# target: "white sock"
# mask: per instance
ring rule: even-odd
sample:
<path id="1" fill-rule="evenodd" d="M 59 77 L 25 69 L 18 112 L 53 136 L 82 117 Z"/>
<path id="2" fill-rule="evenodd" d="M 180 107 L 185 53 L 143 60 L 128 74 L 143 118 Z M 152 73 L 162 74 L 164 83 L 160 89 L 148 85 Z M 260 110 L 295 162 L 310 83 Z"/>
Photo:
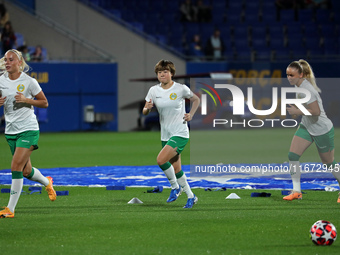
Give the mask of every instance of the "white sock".
<path id="1" fill-rule="evenodd" d="M 179 178 L 177 180 L 178 184 L 183 188 L 183 191 L 187 194 L 188 198 L 193 198 L 194 196 L 193 192 L 192 192 L 190 187 L 187 181 L 187 178 L 184 172 L 183 171 L 183 175 Z"/>
<path id="2" fill-rule="evenodd" d="M 166 170 L 163 170 L 163 171 L 168 179 L 171 185 L 171 188 L 174 189 L 178 189 L 179 187 L 178 183 L 177 182 L 174 169 L 172 165 Z"/>
<path id="3" fill-rule="evenodd" d="M 45 186 L 45 187 L 49 184 L 49 180 L 43 175 L 41 173 L 38 168 L 32 167 L 33 168 L 32 171 L 34 171 L 33 176 L 29 178 L 28 179 L 32 181 L 38 182 Z"/>
<path id="4" fill-rule="evenodd" d="M 299 161 L 289 161 L 290 173 L 292 180 L 293 185 L 293 189 L 296 193 L 297 192 L 301 193 L 301 186 L 300 182 L 301 172 L 300 165 Z"/>
<path id="5" fill-rule="evenodd" d="M 22 191 L 23 185 L 23 178 L 19 178 L 21 179 L 12 179 L 11 190 L 9 202 L 7 206 L 10 210 L 10 211 L 14 213 L 15 209 L 16 206 Z"/>

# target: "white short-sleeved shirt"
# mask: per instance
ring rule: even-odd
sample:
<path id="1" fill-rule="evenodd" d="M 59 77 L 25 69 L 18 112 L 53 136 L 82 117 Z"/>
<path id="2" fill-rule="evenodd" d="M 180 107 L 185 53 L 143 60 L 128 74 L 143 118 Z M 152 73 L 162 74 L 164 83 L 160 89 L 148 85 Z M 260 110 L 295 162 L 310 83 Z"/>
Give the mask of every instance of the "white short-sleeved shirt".
<path id="1" fill-rule="evenodd" d="M 28 104 L 22 103 L 16 103 L 15 99 L 15 95 L 17 95 L 17 92 L 21 92 L 26 98 L 32 99 L 42 90 L 40 86 L 37 81 L 29 76 L 25 73 L 21 73 L 18 79 L 14 80 L 9 79 L 7 72 L 0 77 L 0 89 L 2 92 L 2 97 L 6 97 L 4 108 L 5 122 L 6 120 L 5 134 L 17 134 L 25 131 L 34 130 L 39 130 L 38 122 L 35 114 L 33 106 Z"/>
<path id="2" fill-rule="evenodd" d="M 177 136 L 187 138 L 189 138 L 189 130 L 187 124 L 183 119 L 185 112 L 185 98 L 191 98 L 193 95 L 192 91 L 185 85 L 174 82 L 172 86 L 168 89 L 163 89 L 160 83 L 155 85 L 150 88 L 145 100 L 149 102 L 150 100 L 156 107 L 159 113 L 160 122 L 161 130 L 161 141 L 167 141 L 173 136 Z"/>
<path id="3" fill-rule="evenodd" d="M 301 84 L 299 87 L 302 88 L 306 89 L 311 92 L 311 97 L 309 101 L 303 105 L 305 105 L 305 106 L 313 102 L 317 101 L 318 104 L 320 109 L 320 115 L 318 116 L 314 116 L 302 115 L 302 117 L 301 124 L 305 126 L 308 131 L 311 135 L 316 136 L 322 135 L 328 132 L 333 126 L 333 124 L 329 118 L 327 117 L 323 107 L 322 100 L 319 94 L 308 80 L 305 79 Z M 296 98 L 303 98 L 306 96 L 302 93 L 298 93 Z"/>

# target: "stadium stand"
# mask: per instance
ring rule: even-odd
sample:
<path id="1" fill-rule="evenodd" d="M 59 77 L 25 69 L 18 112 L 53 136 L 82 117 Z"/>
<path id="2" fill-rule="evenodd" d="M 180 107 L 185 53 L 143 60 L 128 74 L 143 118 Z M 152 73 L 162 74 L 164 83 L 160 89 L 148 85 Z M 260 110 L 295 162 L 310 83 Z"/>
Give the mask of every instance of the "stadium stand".
<path id="1" fill-rule="evenodd" d="M 277 9 L 275 1 L 253 0 L 242 0 L 238 1 L 224 0 L 205 0 L 204 4 L 211 7 L 212 19 L 211 23 L 179 22 L 179 7 L 183 0 L 165 1 L 156 1 L 146 0 L 142 1 L 132 0 L 128 1 L 118 0 L 114 1 L 102 0 L 78 0 L 85 3 L 91 3 L 111 12 L 117 17 L 122 19 L 143 32 L 172 47 L 181 53 L 188 54 L 188 45 L 194 34 L 199 34 L 203 42 L 207 40 L 215 27 L 219 28 L 223 39 L 227 44 L 226 58 L 235 60 L 256 56 L 253 60 L 270 60 L 274 61 L 288 55 L 305 57 L 309 59 L 324 59 L 339 58 L 338 51 L 339 44 L 331 41 L 337 42 L 339 37 L 340 11 L 340 1 L 331 0 L 332 8 L 328 9 L 299 8 L 293 9 Z M 232 39 L 227 40 L 228 36 Z"/>

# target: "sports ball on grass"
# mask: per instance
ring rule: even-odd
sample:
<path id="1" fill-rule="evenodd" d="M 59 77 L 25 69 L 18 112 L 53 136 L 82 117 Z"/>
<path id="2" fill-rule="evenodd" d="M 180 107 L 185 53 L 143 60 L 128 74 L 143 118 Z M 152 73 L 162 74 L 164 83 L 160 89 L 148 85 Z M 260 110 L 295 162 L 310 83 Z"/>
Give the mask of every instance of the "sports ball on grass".
<path id="1" fill-rule="evenodd" d="M 311 241 L 312 240 L 314 244 L 319 245 L 330 245 L 336 240 L 337 236 L 337 232 L 335 227 L 331 222 L 323 220 L 319 220 L 313 224 L 310 230 Z"/>

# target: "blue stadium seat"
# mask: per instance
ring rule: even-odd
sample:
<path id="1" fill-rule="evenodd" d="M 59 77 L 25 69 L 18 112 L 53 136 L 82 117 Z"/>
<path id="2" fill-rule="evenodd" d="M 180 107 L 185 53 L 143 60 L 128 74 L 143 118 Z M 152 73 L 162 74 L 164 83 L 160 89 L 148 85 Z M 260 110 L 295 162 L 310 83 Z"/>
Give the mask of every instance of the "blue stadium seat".
<path id="1" fill-rule="evenodd" d="M 251 42 L 251 47 L 252 45 L 253 49 L 258 50 L 263 50 L 267 49 L 267 45 L 268 47 L 267 43 L 266 38 L 261 38 L 263 39 L 258 38 L 260 39 L 253 39 Z"/>
<path id="2" fill-rule="evenodd" d="M 301 26 L 300 25 L 299 23 L 297 26 L 288 26 L 286 32 L 286 33 L 289 38 L 297 36 L 301 36 L 303 34 L 303 30 Z"/>
<path id="3" fill-rule="evenodd" d="M 213 11 L 212 16 L 212 21 L 215 25 L 219 25 L 223 24 L 226 20 L 225 13 L 226 13 L 225 8 L 219 8 L 221 9 L 217 9 Z"/>
<path id="4" fill-rule="evenodd" d="M 205 32 L 210 32 L 208 33 L 212 34 L 216 27 L 213 23 L 201 23 L 200 26 L 200 30 L 202 33 Z"/>
<path id="5" fill-rule="evenodd" d="M 108 12 L 118 18 L 121 19 L 122 17 L 121 11 L 116 9 L 107 9 Z"/>
<path id="6" fill-rule="evenodd" d="M 340 12 L 334 12 L 334 18 L 333 16 L 334 21 L 336 24 L 340 24 Z"/>
<path id="7" fill-rule="evenodd" d="M 262 1 L 262 5 L 261 6 L 262 10 L 268 12 L 268 13 L 273 12 L 275 12 L 276 8 L 275 3 L 275 1 Z"/>
<path id="8" fill-rule="evenodd" d="M 285 48 L 284 38 L 282 37 L 280 38 L 271 38 L 270 43 L 270 45 L 271 49 L 276 50 L 280 50 Z"/>
<path id="9" fill-rule="evenodd" d="M 280 10 L 280 22 L 283 24 L 288 24 L 294 21 L 295 21 L 295 11 L 290 9 L 283 9 L 285 10 Z"/>
<path id="10" fill-rule="evenodd" d="M 124 2 L 126 1 L 122 0 L 117 0 L 113 1 L 110 1 L 111 6 L 110 7 L 114 9 L 124 9 L 125 5 Z M 106 7 L 109 7 L 105 5 L 107 4 L 103 4 L 106 6 L 102 6 L 105 8 Z"/>
<path id="11" fill-rule="evenodd" d="M 232 36 L 232 31 L 230 27 L 231 26 L 225 25 L 219 28 L 221 32 L 221 36 L 228 36 L 230 39 Z"/>
<path id="12" fill-rule="evenodd" d="M 283 28 L 281 24 L 276 24 L 278 23 L 274 24 L 268 25 L 268 31 L 270 38 L 274 38 L 279 36 L 283 36 Z"/>
<path id="13" fill-rule="evenodd" d="M 246 40 L 234 39 L 233 43 L 234 47 L 236 50 L 240 50 L 244 49 L 249 48 L 249 42 Z"/>
<path id="14" fill-rule="evenodd" d="M 274 57 L 275 55 L 274 59 L 277 60 L 290 60 L 291 58 L 291 53 L 290 49 L 286 48 L 278 48 L 274 50 Z"/>
<path id="15" fill-rule="evenodd" d="M 306 37 L 308 37 L 314 35 L 319 35 L 320 33 L 319 26 L 315 23 L 312 23 L 308 24 L 304 24 L 304 33 Z"/>
<path id="16" fill-rule="evenodd" d="M 248 23 L 250 25 L 255 23 L 259 23 L 260 20 L 259 15 L 258 13 L 245 13 L 244 18 L 244 22 Z"/>
<path id="17" fill-rule="evenodd" d="M 319 24 L 328 23 L 330 22 L 331 13 L 330 10 L 324 9 L 317 9 L 316 11 L 315 18 L 316 20 Z"/>
<path id="18" fill-rule="evenodd" d="M 307 57 L 307 53 L 306 49 L 302 48 L 299 49 L 295 48 L 291 48 L 292 56 L 293 58 L 298 59 L 302 58 L 303 59 Z"/>
<path id="19" fill-rule="evenodd" d="M 135 16 L 136 21 L 144 23 L 148 20 L 148 16 L 147 13 L 143 12 L 137 12 L 134 14 Z"/>
<path id="20" fill-rule="evenodd" d="M 240 49 L 240 48 L 235 50 L 235 57 L 237 60 L 244 61 L 250 61 L 252 56 L 252 50 L 248 47 L 246 48 L 244 48 Z"/>
<path id="21" fill-rule="evenodd" d="M 226 1 L 222 0 L 223 1 L 216 0 L 211 2 L 212 8 L 212 12 L 215 13 L 215 11 L 219 10 L 223 9 L 221 10 L 226 10 Z"/>
<path id="22" fill-rule="evenodd" d="M 167 44 L 167 37 L 166 36 L 161 34 L 159 34 L 155 35 L 155 36 L 158 42 L 162 43 L 163 44 Z"/>
<path id="23" fill-rule="evenodd" d="M 241 19 L 241 13 L 239 12 L 233 12 L 230 10 L 229 10 L 226 15 L 226 22 L 230 24 L 231 25 L 238 25 L 240 23 Z"/>
<path id="24" fill-rule="evenodd" d="M 339 54 L 339 50 L 340 46 L 338 41 L 337 38 L 331 37 L 333 38 L 324 38 L 323 41 L 324 54 L 327 55 L 335 55 Z"/>
<path id="25" fill-rule="evenodd" d="M 305 45 L 307 49 L 312 50 L 316 50 L 320 48 L 320 37 L 316 36 L 309 36 L 311 37 L 306 37 L 305 40 Z"/>
<path id="26" fill-rule="evenodd" d="M 15 35 L 16 37 L 17 47 L 21 47 L 21 46 L 25 45 L 24 36 L 20 33 L 16 32 Z"/>
<path id="27" fill-rule="evenodd" d="M 244 8 L 246 12 L 257 12 L 258 14 L 261 5 L 259 0 L 253 1 L 248 1 L 250 0 L 244 2 L 245 5 Z"/>
<path id="28" fill-rule="evenodd" d="M 131 22 L 135 21 L 135 17 L 134 13 L 130 10 L 128 10 L 122 9 L 121 11 L 121 15 L 122 19 L 126 21 L 127 22 Z"/>
<path id="29" fill-rule="evenodd" d="M 232 49 L 233 47 L 233 41 L 231 37 L 229 36 L 221 36 L 221 40 L 222 39 L 224 44 L 227 50 L 228 49 Z"/>
<path id="30" fill-rule="evenodd" d="M 235 59 L 235 55 L 236 55 L 233 49 L 234 48 L 228 48 L 230 49 L 226 49 L 224 53 L 224 58 L 225 56 L 227 60 L 230 61 L 234 60 Z"/>
<path id="31" fill-rule="evenodd" d="M 324 38 L 323 39 L 323 48 L 326 50 L 324 51 L 328 50 L 333 52 L 337 52 L 338 50 L 339 45 L 338 40 L 336 37 L 326 38 L 328 37 Z"/>
<path id="32" fill-rule="evenodd" d="M 334 11 L 335 12 L 340 12 L 340 1 L 338 0 L 331 0 L 332 2 L 331 1 L 332 7 L 332 8 Z"/>
<path id="33" fill-rule="evenodd" d="M 288 42 L 288 46 L 290 49 L 294 51 L 297 50 L 305 49 L 304 46 L 302 39 L 289 38 Z"/>
<path id="34" fill-rule="evenodd" d="M 298 12 L 298 19 L 301 23 L 302 22 L 308 21 L 315 20 L 314 14 L 314 10 L 310 9 L 300 9 Z"/>
<path id="35" fill-rule="evenodd" d="M 258 25 L 256 26 L 252 26 L 251 29 L 251 38 L 254 39 L 266 38 L 267 36 L 267 27 L 263 25 L 259 26 Z"/>
<path id="36" fill-rule="evenodd" d="M 324 52 L 323 48 L 318 48 L 316 49 L 309 49 L 308 52 L 308 57 L 309 59 L 313 59 L 315 60 L 323 58 L 324 54 Z"/>
<path id="37" fill-rule="evenodd" d="M 148 10 L 150 5 L 149 1 L 145 0 L 141 1 L 137 1 L 136 4 L 136 5 L 140 11 L 143 10 L 141 11 L 147 13 L 144 11 Z M 178 10 L 178 7 L 177 8 Z"/>
<path id="38" fill-rule="evenodd" d="M 320 34 L 324 37 L 332 37 L 337 36 L 337 32 L 336 25 L 334 23 L 331 23 L 327 24 L 321 24 L 320 27 Z"/>
<path id="39" fill-rule="evenodd" d="M 241 0 L 237 1 L 229 1 L 228 5 L 228 9 L 233 12 L 241 12 L 241 11 L 243 8 L 243 1 L 239 1 Z"/>
<path id="40" fill-rule="evenodd" d="M 235 38 L 248 38 L 249 34 L 249 29 L 247 25 L 241 25 L 234 27 L 233 34 Z"/>
<path id="41" fill-rule="evenodd" d="M 275 11 L 274 9 L 274 11 L 267 13 L 262 14 L 261 19 L 261 21 L 269 26 L 272 24 L 277 22 L 277 17 Z"/>
<path id="42" fill-rule="evenodd" d="M 130 22 L 131 25 L 136 29 L 140 31 L 144 31 L 144 27 L 143 23 L 139 22 Z"/>
<path id="43" fill-rule="evenodd" d="M 263 48 L 265 49 L 260 49 L 255 51 L 255 60 L 261 60 L 270 61 L 272 56 L 272 52 L 271 52 L 270 48 Z"/>
<path id="44" fill-rule="evenodd" d="M 158 29 L 157 23 L 156 23 L 148 20 L 144 22 L 144 31 L 147 33 L 153 35 L 151 34 L 156 34 L 158 31 L 157 27 Z"/>

